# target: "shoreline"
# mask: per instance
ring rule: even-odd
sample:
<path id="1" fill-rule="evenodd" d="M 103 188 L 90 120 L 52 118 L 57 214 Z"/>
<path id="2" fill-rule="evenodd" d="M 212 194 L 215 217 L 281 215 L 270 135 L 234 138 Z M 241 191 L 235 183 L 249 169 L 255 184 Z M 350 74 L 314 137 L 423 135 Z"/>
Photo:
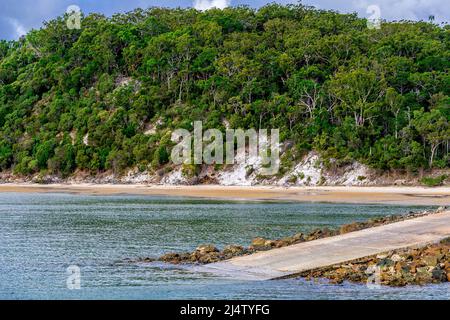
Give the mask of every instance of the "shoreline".
<path id="1" fill-rule="evenodd" d="M 66 193 L 90 195 L 118 195 L 122 194 L 137 195 L 184 197 L 192 198 L 239 201 L 283 201 L 361 204 L 383 204 L 443 206 L 450 205 L 450 187 L 432 187 L 388 186 L 325 186 L 303 187 L 255 186 L 193 185 L 195 186 L 175 185 L 116 184 L 93 184 L 89 183 L 71 184 L 44 184 L 22 183 L 6 183 L 0 185 L 0 193 Z"/>
<path id="2" fill-rule="evenodd" d="M 305 278 L 309 280 L 316 279 L 327 279 L 334 284 L 340 284 L 345 281 L 372 284 L 372 280 L 376 280 L 377 284 L 398 287 L 409 285 L 417 285 L 450 282 L 450 264 L 449 260 L 450 248 L 450 233 L 445 234 L 441 233 L 439 237 L 420 242 L 418 233 L 411 243 L 399 245 L 397 240 L 391 238 L 391 244 L 384 247 L 385 251 L 371 238 L 371 233 L 387 226 L 436 215 L 449 214 L 446 208 L 442 207 L 436 210 L 429 210 L 403 215 L 387 216 L 370 220 L 342 225 L 334 229 L 316 229 L 307 234 L 300 232 L 294 235 L 279 239 L 268 239 L 259 237 L 252 239 L 250 246 L 228 244 L 221 251 L 213 244 L 207 244 L 199 245 L 193 252 L 169 252 L 158 258 L 146 258 L 135 260 L 128 260 L 129 263 L 150 263 L 158 261 L 175 265 L 180 264 L 214 266 L 211 270 L 234 270 L 238 272 L 246 272 L 250 269 L 258 270 L 264 274 L 260 280 L 277 275 L 271 279 Z M 350 239 L 350 246 L 354 246 L 357 254 L 350 253 L 338 244 L 343 238 L 354 239 L 360 237 L 359 245 L 355 245 L 354 241 Z M 279 275 L 293 270 L 295 264 L 292 252 L 297 250 L 297 255 L 309 255 L 316 265 L 309 260 L 297 259 L 297 266 L 300 271 L 291 274 Z M 323 252 L 311 257 L 313 245 L 318 242 L 332 250 L 326 258 Z M 337 251 L 347 258 L 339 262 L 332 253 Z M 280 257 L 285 257 L 290 262 L 286 265 L 280 265 Z M 359 256 L 364 248 L 371 254 Z M 366 241 L 361 236 L 362 232 L 366 234 Z M 329 246 L 331 241 L 335 241 L 335 245 Z M 372 241 L 371 246 L 366 243 Z M 262 264 L 264 271 L 260 269 Z M 279 253 L 284 250 L 283 255 Z"/>

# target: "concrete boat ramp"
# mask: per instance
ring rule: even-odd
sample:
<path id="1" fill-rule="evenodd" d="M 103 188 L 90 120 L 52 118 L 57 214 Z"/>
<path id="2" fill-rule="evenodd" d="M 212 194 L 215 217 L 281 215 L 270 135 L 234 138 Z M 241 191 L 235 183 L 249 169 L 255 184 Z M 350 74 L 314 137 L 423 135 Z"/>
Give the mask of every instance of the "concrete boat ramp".
<path id="1" fill-rule="evenodd" d="M 296 274 L 305 271 L 317 268 L 324 267 L 397 249 L 420 246 L 438 242 L 443 239 L 450 236 L 450 211 L 438 213 L 403 221 L 341 235 L 298 244 L 235 258 L 222 262 L 201 266 L 198 271 L 211 273 L 239 280 L 269 280 Z"/>

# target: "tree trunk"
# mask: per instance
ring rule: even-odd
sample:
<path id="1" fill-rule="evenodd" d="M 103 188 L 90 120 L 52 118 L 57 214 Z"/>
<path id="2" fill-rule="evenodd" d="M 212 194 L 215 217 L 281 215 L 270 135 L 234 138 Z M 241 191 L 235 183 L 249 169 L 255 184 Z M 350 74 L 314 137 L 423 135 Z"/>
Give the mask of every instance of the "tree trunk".
<path id="1" fill-rule="evenodd" d="M 437 144 L 432 145 L 431 150 L 430 163 L 429 161 L 430 170 L 432 170 L 432 167 L 435 154 L 437 149 L 440 144 L 441 143 L 437 143 Z"/>

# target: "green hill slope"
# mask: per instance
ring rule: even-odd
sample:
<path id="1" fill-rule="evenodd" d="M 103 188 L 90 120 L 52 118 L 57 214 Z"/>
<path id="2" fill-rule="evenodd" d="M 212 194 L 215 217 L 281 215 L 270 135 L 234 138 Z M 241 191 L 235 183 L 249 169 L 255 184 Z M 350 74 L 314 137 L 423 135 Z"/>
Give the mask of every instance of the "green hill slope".
<path id="1" fill-rule="evenodd" d="M 449 167 L 450 109 L 449 44 L 450 28 L 423 22 L 383 23 L 380 30 L 370 30 L 362 18 L 301 6 L 270 5 L 257 10 L 244 7 L 205 11 L 154 8 L 108 17 L 94 14 L 84 17 L 81 30 L 69 30 L 63 17 L 49 22 L 40 30 L 33 31 L 17 42 L 0 42 L 0 170 L 25 175 L 41 172 L 66 176 L 78 170 L 96 173 L 108 170 L 119 173 L 130 167 L 155 170 L 169 164 L 171 130 L 178 128 L 192 129 L 192 121 L 202 120 L 205 128 L 280 128 L 282 141 L 290 141 L 294 147 L 284 154 L 283 165 L 287 166 L 308 151 L 315 150 L 325 159 L 336 158 L 338 165 L 356 160 L 378 169 L 414 171 L 424 169 Z"/>

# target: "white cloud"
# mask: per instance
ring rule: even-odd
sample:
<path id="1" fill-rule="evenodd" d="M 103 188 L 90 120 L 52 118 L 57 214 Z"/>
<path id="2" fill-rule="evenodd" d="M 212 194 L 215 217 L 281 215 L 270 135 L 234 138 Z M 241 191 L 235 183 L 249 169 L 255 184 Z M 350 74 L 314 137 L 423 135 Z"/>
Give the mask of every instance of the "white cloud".
<path id="1" fill-rule="evenodd" d="M 214 8 L 223 9 L 229 6 L 231 1 L 229 0 L 195 0 L 193 4 L 193 5 L 195 9 L 203 11 Z"/>
<path id="2" fill-rule="evenodd" d="M 450 22 L 450 7 L 447 0 L 348 0 L 344 1 L 330 0 L 303 0 L 302 3 L 306 5 L 310 5 L 324 9 L 330 9 L 348 13 L 357 12 L 359 16 L 368 18 L 371 14 L 367 12 L 367 8 L 372 5 L 376 5 L 380 8 L 381 18 L 389 21 L 396 20 L 428 20 L 429 16 L 435 16 L 435 22 Z M 290 3 L 297 3 L 297 0 L 278 0 L 277 2 L 285 4 Z M 271 2 L 268 0 L 262 2 Z"/>
<path id="3" fill-rule="evenodd" d="M 448 21 L 450 11 L 447 0 L 372 0 L 353 0 L 353 5 L 356 10 L 363 12 L 369 5 L 376 5 L 380 7 L 382 19 L 391 20 L 427 20 L 429 16 L 434 16 L 436 21 Z"/>
<path id="4" fill-rule="evenodd" d="M 7 18 L 8 22 L 12 25 L 13 28 L 17 38 L 18 38 L 26 34 L 27 32 L 26 28 L 16 19 L 12 18 Z"/>

